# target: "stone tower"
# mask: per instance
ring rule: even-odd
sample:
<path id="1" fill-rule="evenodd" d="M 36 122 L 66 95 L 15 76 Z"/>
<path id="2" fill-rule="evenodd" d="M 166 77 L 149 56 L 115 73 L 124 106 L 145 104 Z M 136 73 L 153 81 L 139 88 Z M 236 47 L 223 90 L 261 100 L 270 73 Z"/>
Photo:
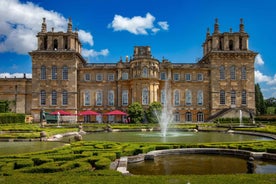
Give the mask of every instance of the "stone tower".
<path id="1" fill-rule="evenodd" d="M 47 31 L 47 25 L 45 17 L 43 19 L 41 30 L 37 35 L 38 40 L 37 49 L 29 53 L 32 59 L 32 103 L 31 112 L 35 119 L 38 119 L 40 110 L 44 109 L 49 112 L 58 109 L 62 109 L 70 111 L 74 114 L 77 109 L 77 73 L 78 65 L 84 63 L 85 61 L 81 55 L 81 45 L 77 31 L 73 32 L 72 29 L 72 20 L 69 18 L 67 32 L 55 32 L 53 27 L 51 31 Z"/>
<path id="2" fill-rule="evenodd" d="M 254 76 L 254 64 L 256 53 L 252 51 L 248 48 L 248 41 L 249 35 L 244 30 L 243 18 L 240 21 L 238 32 L 233 32 L 231 27 L 229 32 L 220 33 L 218 19 L 215 20 L 213 35 L 211 35 L 208 28 L 205 41 L 203 44 L 203 57 L 200 63 L 204 63 L 209 65 L 210 71 L 210 114 L 213 115 L 217 113 L 221 113 L 229 109 L 244 110 L 250 112 L 255 112 L 255 99 Z"/>

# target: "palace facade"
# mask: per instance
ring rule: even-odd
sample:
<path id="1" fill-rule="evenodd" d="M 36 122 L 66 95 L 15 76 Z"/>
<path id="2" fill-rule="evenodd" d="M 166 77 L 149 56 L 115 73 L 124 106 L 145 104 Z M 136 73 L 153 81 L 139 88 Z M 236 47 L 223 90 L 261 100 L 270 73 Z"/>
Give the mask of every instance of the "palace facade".
<path id="1" fill-rule="evenodd" d="M 163 104 L 169 99 L 173 111 L 174 121 L 179 122 L 198 122 L 209 121 L 216 117 L 238 117 L 241 110 L 244 116 L 248 116 L 255 111 L 254 64 L 256 53 L 250 50 L 248 46 L 249 35 L 245 32 L 242 18 L 240 22 L 238 32 L 231 31 L 220 33 L 218 20 L 215 21 L 213 34 L 208 28 L 203 46 L 203 57 L 196 63 L 173 63 L 166 59 L 158 60 L 153 57 L 150 46 L 135 46 L 132 57 L 112 63 L 89 63 L 81 56 L 81 43 L 78 37 L 78 32 L 72 30 L 72 21 L 69 19 L 67 32 L 63 32 L 47 31 L 47 25 L 45 17 L 42 23 L 41 30 L 37 35 L 37 49 L 29 53 L 32 59 L 32 80 L 22 79 L 21 85 L 26 87 L 15 87 L 16 83 L 10 83 L 12 90 L 11 99 L 16 101 L 17 106 L 15 110 L 31 115 L 39 122 L 41 108 L 48 112 L 61 109 L 75 113 L 89 109 L 102 113 L 117 109 L 124 111 L 134 102 L 140 102 L 145 110 L 151 102 L 157 101 Z M 6 84 L 15 79 L 1 79 L 2 83 Z M 25 99 L 20 102 L 18 92 L 22 88 L 21 97 Z M 3 85 L 1 85 L 1 99 L 3 92 Z M 14 93 L 18 93 L 16 99 Z"/>

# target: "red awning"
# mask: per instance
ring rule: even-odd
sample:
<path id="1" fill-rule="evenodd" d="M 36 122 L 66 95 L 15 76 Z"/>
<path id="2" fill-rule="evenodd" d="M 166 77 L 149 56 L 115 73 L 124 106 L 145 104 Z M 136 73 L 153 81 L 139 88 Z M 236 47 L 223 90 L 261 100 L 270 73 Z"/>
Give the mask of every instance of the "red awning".
<path id="1" fill-rule="evenodd" d="M 87 111 L 83 111 L 77 114 L 80 116 L 85 115 L 98 115 L 100 114 L 96 112 L 91 110 L 85 110 Z"/>
<path id="2" fill-rule="evenodd" d="M 59 114 L 64 116 L 67 115 L 73 115 L 69 112 L 67 112 L 63 110 L 59 110 L 49 113 L 52 115 L 58 115 Z"/>
<path id="3" fill-rule="evenodd" d="M 127 115 L 127 113 L 117 110 L 116 110 L 103 114 L 106 115 Z"/>

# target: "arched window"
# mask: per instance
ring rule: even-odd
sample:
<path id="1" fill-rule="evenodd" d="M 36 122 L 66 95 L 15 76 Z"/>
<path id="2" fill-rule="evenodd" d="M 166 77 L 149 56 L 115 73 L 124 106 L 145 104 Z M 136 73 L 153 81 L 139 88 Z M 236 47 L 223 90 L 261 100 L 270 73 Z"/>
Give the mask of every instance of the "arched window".
<path id="1" fill-rule="evenodd" d="M 185 116 L 186 120 L 186 122 L 191 122 L 192 120 L 192 113 L 190 112 L 186 112 Z"/>
<path id="2" fill-rule="evenodd" d="M 236 103 L 236 91 L 235 90 L 231 90 L 231 105 L 235 105 Z"/>
<path id="3" fill-rule="evenodd" d="M 233 40 L 229 40 L 229 50 L 234 50 L 234 47 Z"/>
<path id="4" fill-rule="evenodd" d="M 192 95 L 190 90 L 186 90 L 186 97 L 185 102 L 186 100 L 186 105 L 191 105 L 192 103 Z"/>
<path id="5" fill-rule="evenodd" d="M 56 80 L 57 78 L 57 67 L 56 66 L 52 66 L 52 80 Z"/>
<path id="6" fill-rule="evenodd" d="M 174 104 L 175 106 L 179 106 L 180 104 L 180 94 L 179 90 L 175 90 L 174 93 Z"/>
<path id="7" fill-rule="evenodd" d="M 197 122 L 204 122 L 204 114 L 202 112 L 198 112 L 197 115 Z"/>
<path id="8" fill-rule="evenodd" d="M 200 89 L 197 93 L 197 104 L 199 105 L 203 105 L 203 91 L 201 90 Z"/>
<path id="9" fill-rule="evenodd" d="M 247 76 L 246 75 L 246 66 L 242 66 L 241 71 L 241 78 L 242 80 L 246 80 Z"/>
<path id="10" fill-rule="evenodd" d="M 231 66 L 230 69 L 230 79 L 232 80 L 236 80 L 236 67 L 235 66 Z"/>
<path id="11" fill-rule="evenodd" d="M 64 80 L 68 80 L 68 67 L 67 66 L 63 66 L 62 71 L 62 79 Z"/>
<path id="12" fill-rule="evenodd" d="M 45 90 L 41 90 L 40 95 L 40 105 L 46 105 L 46 91 Z"/>
<path id="13" fill-rule="evenodd" d="M 41 77 L 40 75 L 41 80 L 46 80 L 46 68 L 43 64 L 43 66 L 41 66 Z"/>
<path id="14" fill-rule="evenodd" d="M 108 92 L 108 105 L 110 106 L 114 106 L 114 92 L 115 91 L 111 90 L 109 91 Z"/>
<path id="15" fill-rule="evenodd" d="M 220 103 L 221 105 L 225 105 L 225 92 L 226 91 L 222 90 L 220 92 Z"/>
<path id="16" fill-rule="evenodd" d="M 62 95 L 62 105 L 68 105 L 68 92 L 65 90 L 63 90 Z"/>
<path id="17" fill-rule="evenodd" d="M 52 92 L 52 100 L 51 98 L 52 105 L 57 105 L 57 93 L 54 89 Z"/>
<path id="18" fill-rule="evenodd" d="M 142 105 L 148 105 L 149 101 L 149 97 L 148 90 L 147 88 L 143 88 L 142 93 Z"/>
<path id="19" fill-rule="evenodd" d="M 86 90 L 84 94 L 84 106 L 90 106 L 90 102 L 91 98 L 90 95 L 90 91 L 88 90 Z"/>
<path id="20" fill-rule="evenodd" d="M 246 90 L 243 90 L 242 93 L 242 102 L 241 100 L 242 105 L 246 105 L 247 103 L 247 95 Z"/>
<path id="21" fill-rule="evenodd" d="M 102 106 L 102 99 L 103 101 L 102 90 L 101 92 L 100 90 L 96 92 L 96 106 Z"/>
<path id="22" fill-rule="evenodd" d="M 123 106 L 127 106 L 128 104 L 128 90 L 123 90 L 122 93 L 122 104 Z"/>
<path id="23" fill-rule="evenodd" d="M 220 80 L 225 80 L 225 67 L 224 66 L 220 66 L 219 70 L 220 74 Z"/>
<path id="24" fill-rule="evenodd" d="M 55 39 L 54 40 L 53 50 L 57 50 L 58 48 L 58 41 L 59 40 Z"/>
<path id="25" fill-rule="evenodd" d="M 175 112 L 177 113 L 174 113 L 174 122 L 180 122 L 180 116 L 179 112 Z"/>
<path id="26" fill-rule="evenodd" d="M 144 67 L 142 73 L 142 77 L 147 78 L 148 76 L 148 68 L 146 67 Z"/>

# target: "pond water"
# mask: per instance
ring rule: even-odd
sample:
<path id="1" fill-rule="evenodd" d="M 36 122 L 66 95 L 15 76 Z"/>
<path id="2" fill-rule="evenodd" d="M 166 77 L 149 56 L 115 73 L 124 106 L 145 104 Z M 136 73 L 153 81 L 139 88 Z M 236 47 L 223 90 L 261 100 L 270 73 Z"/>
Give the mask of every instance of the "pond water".
<path id="1" fill-rule="evenodd" d="M 64 145 L 64 143 L 58 142 L 45 142 L 34 141 L 30 142 L 0 142 L 0 155 L 5 155 L 23 153 L 35 152 L 39 151 L 48 150 L 55 148 L 60 147 Z"/>
<path id="2" fill-rule="evenodd" d="M 185 175 L 194 174 L 198 175 L 209 174 L 232 174 L 247 173 L 247 161 L 241 158 L 228 156 L 216 155 L 189 154 L 184 154 L 182 155 L 169 155 L 157 156 L 154 161 L 152 160 L 148 160 L 143 162 L 135 163 L 129 163 L 127 168 L 130 173 L 138 175 L 175 175 L 180 174 Z M 276 162 L 267 162 L 258 160 L 260 161 L 254 161 L 255 167 L 255 173 L 276 173 Z"/>
<path id="3" fill-rule="evenodd" d="M 214 132 L 169 132 L 166 137 L 163 137 L 160 132 L 101 132 L 97 133 L 93 133 L 87 134 L 83 136 L 83 140 L 104 141 L 127 142 L 168 142 L 195 143 L 218 142 L 233 142 L 240 141 L 261 140 L 273 140 L 268 138 L 257 136 L 248 135 L 240 134 L 234 134 Z"/>

